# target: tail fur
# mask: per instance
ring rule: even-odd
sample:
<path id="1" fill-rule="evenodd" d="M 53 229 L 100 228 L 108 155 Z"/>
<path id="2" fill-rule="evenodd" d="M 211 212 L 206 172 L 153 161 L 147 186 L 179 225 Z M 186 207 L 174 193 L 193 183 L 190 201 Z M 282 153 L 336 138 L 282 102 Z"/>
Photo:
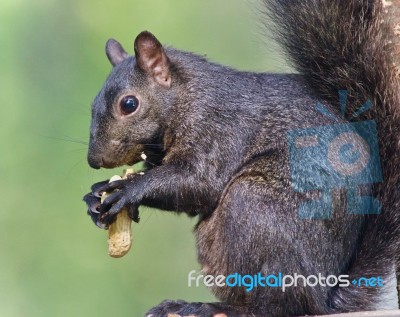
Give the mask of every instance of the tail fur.
<path id="1" fill-rule="evenodd" d="M 400 120 L 399 85 L 393 66 L 391 45 L 387 37 L 389 33 L 386 24 L 381 22 L 385 19 L 381 0 L 264 0 L 276 27 L 277 41 L 281 44 L 293 65 L 303 76 L 306 83 L 320 99 L 339 107 L 338 90 L 347 90 L 348 96 L 347 118 L 357 111 L 362 104 L 368 100 L 372 101 L 373 107 L 357 118 L 357 120 L 375 120 L 377 124 L 383 177 L 383 182 L 376 185 L 375 194 L 382 204 L 381 214 L 368 216 L 366 230 L 358 253 L 350 268 L 344 268 L 349 276 L 383 276 L 388 279 L 393 272 L 399 255 L 400 247 L 400 158 L 399 152 Z M 368 302 L 373 302 L 377 289 L 348 287 L 335 289 L 331 294 L 330 305 L 333 311 L 353 311 L 360 307 L 368 307 Z"/>

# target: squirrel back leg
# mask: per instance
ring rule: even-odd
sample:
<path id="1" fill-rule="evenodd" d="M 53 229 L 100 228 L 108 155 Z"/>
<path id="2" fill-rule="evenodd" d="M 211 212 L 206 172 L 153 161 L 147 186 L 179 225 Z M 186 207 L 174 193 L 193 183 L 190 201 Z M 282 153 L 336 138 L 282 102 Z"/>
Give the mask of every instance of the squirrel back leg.
<path id="1" fill-rule="evenodd" d="M 320 272 L 324 274 L 331 269 L 323 266 L 324 260 L 328 262 L 340 252 L 340 247 L 335 248 L 341 241 L 334 243 L 333 250 L 330 244 L 334 233 L 344 230 L 332 220 L 328 223 L 328 230 L 321 220 L 299 220 L 297 206 L 304 199 L 303 195 L 292 191 L 287 163 L 280 151 L 274 151 L 267 156 L 261 157 L 246 166 L 228 185 L 217 208 L 210 217 L 200 222 L 196 230 L 199 261 L 203 267 L 203 274 L 228 276 L 234 274 L 255 276 L 260 273 L 264 276 L 272 275 L 279 276 L 279 273 L 291 275 L 295 273 L 307 276 Z M 220 286 L 212 286 L 213 293 L 221 300 L 232 305 L 246 304 L 249 315 L 274 316 L 313 314 L 323 314 L 328 312 L 327 302 L 328 290 L 322 287 L 289 287 L 284 291 L 279 287 L 258 286 L 253 288 Z M 327 249 L 327 259 L 322 259 L 324 249 Z M 345 220 L 338 217 L 341 225 Z"/>
<path id="2" fill-rule="evenodd" d="M 264 276 L 294 275 L 327 277 L 332 275 L 337 277 L 348 274 L 355 257 L 360 257 L 357 250 L 361 233 L 366 223 L 364 215 L 349 214 L 346 209 L 346 190 L 332 190 L 333 215 L 328 219 L 301 219 L 297 209 L 304 201 L 318 199 L 319 193 L 297 193 L 292 190 L 287 162 L 280 151 L 273 151 L 267 156 L 259 158 L 244 168 L 228 186 L 223 195 L 217 208 L 211 216 L 200 222 L 197 228 L 198 254 L 204 273 L 214 276 L 236 274 L 253 276 L 260 273 Z M 279 316 L 290 315 L 323 314 L 338 312 L 378 309 L 381 298 L 373 295 L 379 292 L 378 288 L 368 290 L 368 301 L 350 301 L 341 307 L 332 304 L 341 294 L 334 291 L 338 287 L 328 287 L 325 280 L 316 285 L 302 285 L 301 277 L 297 286 L 289 286 L 283 292 L 282 287 L 263 286 L 258 285 L 250 290 L 245 287 L 212 287 L 214 294 L 221 300 L 234 306 L 246 302 L 248 315 Z M 361 290 L 350 286 L 348 294 L 356 296 Z M 370 269 L 378 272 L 380 268 L 369 262 Z"/>

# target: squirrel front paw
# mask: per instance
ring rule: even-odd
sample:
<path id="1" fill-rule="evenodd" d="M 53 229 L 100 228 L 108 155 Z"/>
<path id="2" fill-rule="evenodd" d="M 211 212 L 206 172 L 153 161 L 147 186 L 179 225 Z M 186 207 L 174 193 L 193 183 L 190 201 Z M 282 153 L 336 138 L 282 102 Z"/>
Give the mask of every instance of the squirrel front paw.
<path id="1" fill-rule="evenodd" d="M 124 208 L 128 208 L 128 213 L 132 220 L 136 222 L 139 222 L 138 209 L 138 205 L 134 200 L 132 196 L 130 182 L 127 180 L 120 180 L 111 182 L 105 181 L 94 184 L 91 188 L 91 192 L 85 195 L 83 199 L 86 203 L 88 207 L 87 215 L 90 215 L 94 223 L 99 227 L 103 229 L 107 229 L 109 224 L 115 221 L 116 215 Z M 104 192 L 111 193 L 101 204 L 101 197 Z"/>
<path id="2" fill-rule="evenodd" d="M 98 210 L 101 204 L 100 197 L 95 196 L 92 192 L 90 192 L 83 197 L 83 201 L 87 204 L 88 210 L 87 208 L 87 213 L 91 218 L 95 225 L 102 229 L 107 229 L 107 225 L 106 224 L 101 222 L 99 218 L 100 213 L 99 210 Z"/>

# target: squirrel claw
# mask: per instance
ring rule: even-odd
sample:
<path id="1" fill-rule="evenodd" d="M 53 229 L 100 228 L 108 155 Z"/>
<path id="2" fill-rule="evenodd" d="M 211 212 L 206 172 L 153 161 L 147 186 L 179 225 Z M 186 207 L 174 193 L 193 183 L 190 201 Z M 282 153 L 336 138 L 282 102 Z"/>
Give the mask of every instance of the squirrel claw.
<path id="1" fill-rule="evenodd" d="M 87 204 L 88 210 L 87 208 L 87 213 L 91 218 L 95 225 L 102 229 L 106 229 L 108 228 L 107 224 L 101 222 L 99 218 L 100 215 L 99 208 L 101 204 L 100 202 L 100 198 L 96 197 L 93 193 L 87 193 L 83 198 L 84 202 Z"/>
<path id="2" fill-rule="evenodd" d="M 91 190 L 94 196 L 101 198 L 102 194 L 105 192 L 111 192 L 117 189 L 120 189 L 126 181 L 127 180 L 118 180 L 113 182 L 105 181 L 99 182 L 92 185 Z"/>

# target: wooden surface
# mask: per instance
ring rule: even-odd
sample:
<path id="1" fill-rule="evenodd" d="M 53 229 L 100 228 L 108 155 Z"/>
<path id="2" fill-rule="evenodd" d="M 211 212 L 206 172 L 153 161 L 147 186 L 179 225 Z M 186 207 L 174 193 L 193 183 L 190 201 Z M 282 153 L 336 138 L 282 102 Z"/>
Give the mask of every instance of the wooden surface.
<path id="1" fill-rule="evenodd" d="M 388 310 L 386 311 L 380 311 L 360 312 L 351 313 L 339 314 L 325 315 L 323 316 L 334 317 L 389 317 L 400 316 L 400 310 Z M 194 316 L 180 316 L 176 314 L 168 314 L 168 317 L 196 317 Z M 223 314 L 219 314 L 214 316 L 215 317 L 230 317 Z M 321 316 L 308 316 L 311 317 L 323 317 Z"/>
<path id="2" fill-rule="evenodd" d="M 400 316 L 400 310 L 389 310 L 385 311 L 379 311 L 363 312 L 349 313 L 343 314 L 339 314 L 327 315 L 325 316 L 334 317 L 387 317 Z M 318 316 L 313 316 L 316 317 Z"/>

